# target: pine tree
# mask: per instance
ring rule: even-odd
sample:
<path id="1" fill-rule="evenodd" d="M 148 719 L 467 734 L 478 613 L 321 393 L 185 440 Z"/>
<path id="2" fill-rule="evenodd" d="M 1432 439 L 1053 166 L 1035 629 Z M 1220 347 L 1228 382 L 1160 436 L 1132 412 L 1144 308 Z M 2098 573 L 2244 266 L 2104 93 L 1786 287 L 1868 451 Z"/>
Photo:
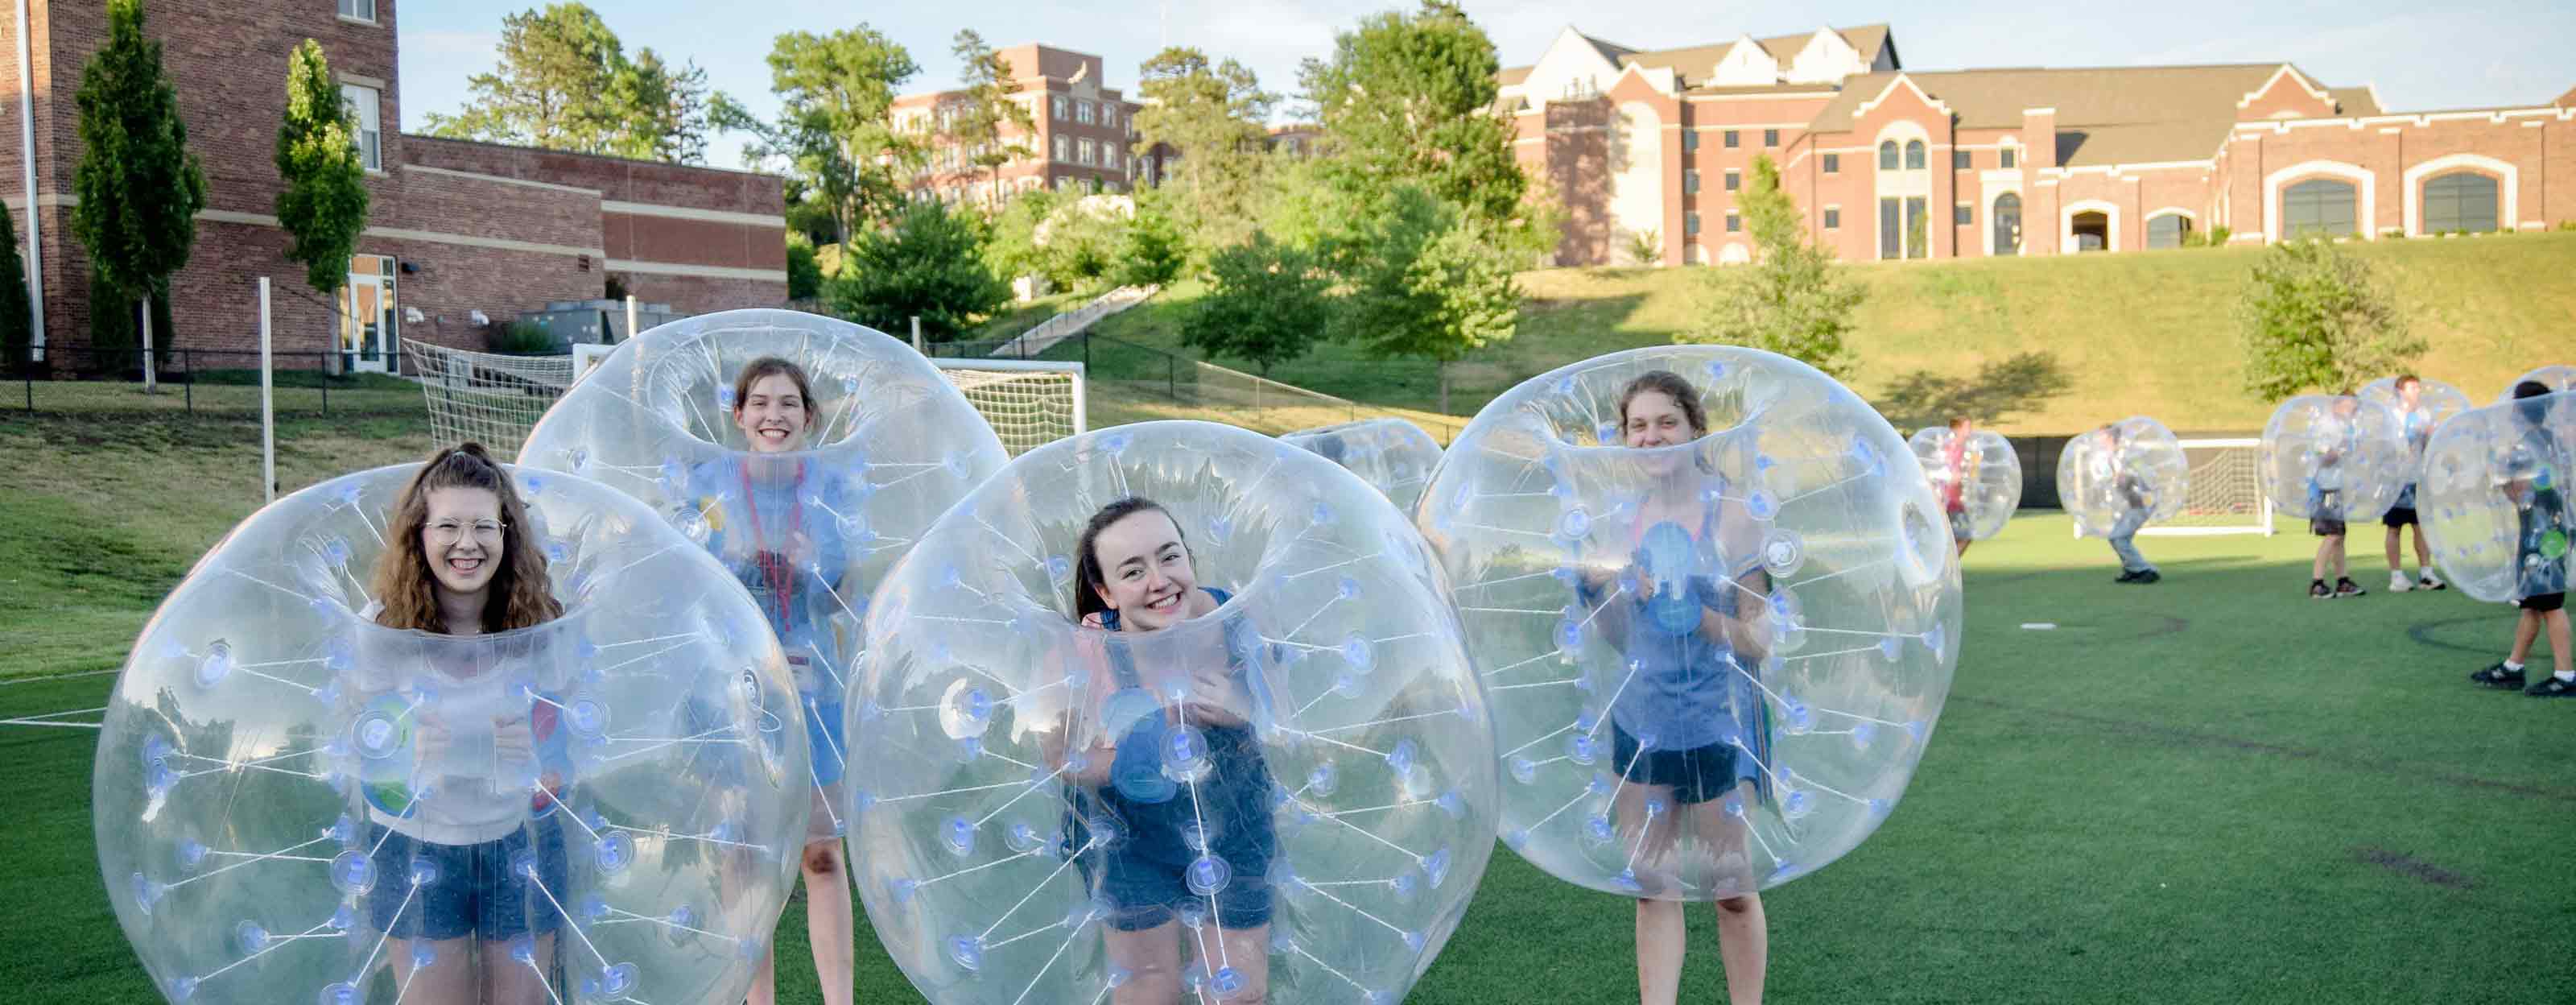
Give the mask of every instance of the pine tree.
<path id="1" fill-rule="evenodd" d="M 75 171 L 71 229 L 87 252 L 100 283 L 126 296 L 149 298 L 166 291 L 169 276 L 187 264 L 193 245 L 195 217 L 207 202 L 207 188 L 199 158 L 187 149 L 187 132 L 172 82 L 163 72 L 161 43 L 145 35 L 142 0 L 108 0 L 108 39 L 84 69 L 76 99 L 79 138 L 85 154 Z M 166 357 L 172 333 L 148 327 L 142 332 L 146 391 L 155 388 L 155 356 Z"/>
<path id="2" fill-rule="evenodd" d="M 4 210 L 0 210 L 0 285 L 5 285 L 0 291 L 0 371 L 13 369 L 27 362 L 33 329 L 32 306 L 27 290 L 25 270 L 19 253 L 13 218 Z"/>
<path id="3" fill-rule="evenodd" d="M 328 297 L 346 283 L 349 261 L 368 215 L 370 200 L 354 135 L 354 119 L 332 79 L 322 47 L 309 38 L 291 55 L 285 115 L 278 133 L 275 162 L 284 186 L 276 200 L 276 213 L 292 240 L 286 258 L 307 264 L 307 285 Z"/>

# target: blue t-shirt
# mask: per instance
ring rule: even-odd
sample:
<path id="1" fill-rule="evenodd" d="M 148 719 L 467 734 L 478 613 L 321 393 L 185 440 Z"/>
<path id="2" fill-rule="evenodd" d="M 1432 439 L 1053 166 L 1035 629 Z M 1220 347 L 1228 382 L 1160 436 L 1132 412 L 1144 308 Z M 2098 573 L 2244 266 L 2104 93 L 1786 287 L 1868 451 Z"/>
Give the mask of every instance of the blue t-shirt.
<path id="1" fill-rule="evenodd" d="M 845 478 L 806 460 L 757 465 L 741 455 L 702 463 L 692 472 L 686 505 L 699 508 L 710 528 L 706 546 L 747 588 L 781 642 L 789 651 L 808 650 L 842 666 L 839 641 L 820 625 L 841 612 L 845 600 L 853 613 L 864 600 L 835 596 L 848 562 L 848 544 L 840 530 L 839 516 L 858 512 Z"/>
<path id="2" fill-rule="evenodd" d="M 2526 426 L 2510 451 L 2509 470 L 2532 472 L 2523 482 L 2518 504 L 2516 600 L 2567 592 L 2571 521 L 2565 481 L 2570 472 L 2570 460 L 2547 431 Z"/>
<path id="3" fill-rule="evenodd" d="M 1228 860 L 1265 859 L 1275 841 L 1271 819 L 1272 780 L 1252 726 L 1199 726 L 1194 736 L 1177 729 L 1162 700 L 1152 694 L 1135 665 L 1115 610 L 1101 612 L 1102 627 L 1109 630 L 1107 654 L 1118 691 L 1106 700 L 1113 705 L 1129 700 L 1149 708 L 1119 734 L 1109 780 L 1094 796 L 1077 789 L 1074 805 L 1081 812 L 1105 811 L 1119 819 L 1131 840 L 1121 843 L 1122 853 L 1180 867 L 1197 857 L 1186 837 L 1191 826 L 1201 826 L 1209 847 L 1233 851 Z M 1248 618 L 1229 616 L 1223 628 L 1230 677 L 1241 680 L 1250 699 L 1250 721 L 1261 722 L 1272 713 L 1262 669 L 1266 647 Z M 1165 771 L 1166 753 L 1182 743 L 1201 743 L 1208 773 L 1196 783 L 1196 799 Z M 1231 598 L 1226 590 L 1203 588 L 1221 605 Z"/>
<path id="4" fill-rule="evenodd" d="M 1596 694 L 1616 694 L 1610 710 L 1614 723 L 1635 738 L 1652 740 L 1657 750 L 1686 750 L 1753 739 L 1761 723 L 1762 697 L 1751 676 L 1755 668 L 1743 666 L 1729 644 L 1699 631 L 1704 611 L 1733 618 L 1748 587 L 1739 582 L 1758 568 L 1758 558 L 1730 570 L 1716 545 L 1716 515 L 1713 507 L 1704 511 L 1696 534 L 1669 520 L 1641 529 L 1625 579 L 1655 583 L 1655 597 L 1641 602 L 1631 594 L 1606 601 L 1628 605 L 1619 650 L 1626 659 L 1607 679 L 1595 682 Z M 1598 591 L 1585 587 L 1581 592 L 1587 606 L 1605 602 Z"/>

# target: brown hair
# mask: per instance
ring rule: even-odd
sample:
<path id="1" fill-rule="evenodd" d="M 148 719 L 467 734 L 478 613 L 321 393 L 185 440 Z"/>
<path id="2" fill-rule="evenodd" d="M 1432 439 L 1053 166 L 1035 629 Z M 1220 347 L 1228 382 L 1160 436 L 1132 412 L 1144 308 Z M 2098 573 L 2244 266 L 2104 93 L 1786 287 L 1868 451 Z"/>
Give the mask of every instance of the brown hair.
<path id="1" fill-rule="evenodd" d="M 1697 390 L 1687 380 L 1670 371 L 1657 369 L 1640 374 L 1625 386 L 1619 399 L 1619 421 L 1623 433 L 1627 424 L 1629 404 L 1637 395 L 1649 392 L 1661 393 L 1675 401 L 1692 427 L 1696 438 L 1709 432 L 1705 411 Z"/>
<path id="2" fill-rule="evenodd" d="M 2421 384 L 2418 376 L 2412 373 L 2406 373 L 2396 377 L 2392 386 L 2400 389 L 2409 384 Z"/>
<path id="3" fill-rule="evenodd" d="M 1971 423 L 1972 419 L 1965 415 L 1954 415 L 1948 419 L 1947 428 L 1956 430 Z"/>
<path id="4" fill-rule="evenodd" d="M 1106 586 L 1105 573 L 1098 559 L 1096 541 L 1099 534 L 1126 517 L 1141 512 L 1156 512 L 1171 516 L 1160 504 L 1141 497 L 1128 496 L 1109 503 L 1091 517 L 1079 538 L 1077 546 L 1077 583 L 1075 603 L 1077 621 L 1108 610 L 1107 602 L 1099 596 L 1099 588 Z M 1185 534 L 1181 540 L 1186 552 Z M 1179 531 L 1178 522 L 1174 520 L 1175 530 Z"/>
<path id="5" fill-rule="evenodd" d="M 808 375 L 795 363 L 780 356 L 763 356 L 750 361 L 739 372 L 733 388 L 732 413 L 738 416 L 744 408 L 751 388 L 760 379 L 775 375 L 784 375 L 794 383 L 809 423 L 812 421 L 816 408 Z"/>
<path id="6" fill-rule="evenodd" d="M 381 606 L 376 622 L 391 628 L 449 634 L 451 630 L 436 599 L 435 581 L 421 542 L 427 520 L 427 494 L 440 488 L 475 488 L 492 492 L 499 499 L 504 527 L 500 558 L 484 609 L 482 631 L 496 632 L 538 625 L 561 615 L 563 607 L 550 593 L 546 558 L 533 541 L 525 508 L 509 476 L 479 443 L 467 442 L 435 452 L 403 490 L 386 530 L 387 547 L 378 557 L 371 575 L 371 589 Z"/>

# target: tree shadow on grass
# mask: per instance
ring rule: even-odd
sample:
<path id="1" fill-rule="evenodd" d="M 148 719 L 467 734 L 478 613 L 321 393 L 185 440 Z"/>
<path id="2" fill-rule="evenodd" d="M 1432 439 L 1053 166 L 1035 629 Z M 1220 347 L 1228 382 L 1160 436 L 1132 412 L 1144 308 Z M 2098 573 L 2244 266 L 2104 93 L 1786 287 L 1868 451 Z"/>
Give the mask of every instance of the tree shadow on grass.
<path id="1" fill-rule="evenodd" d="M 2072 378 L 2051 351 L 2025 351 L 1999 361 L 1984 363 L 1973 376 L 1950 376 L 1920 368 L 1898 376 L 1872 403 L 1899 431 L 1946 423 L 1950 417 L 1964 415 L 1984 424 L 1997 423 L 2014 414 L 2031 411 L 2072 387 Z"/>

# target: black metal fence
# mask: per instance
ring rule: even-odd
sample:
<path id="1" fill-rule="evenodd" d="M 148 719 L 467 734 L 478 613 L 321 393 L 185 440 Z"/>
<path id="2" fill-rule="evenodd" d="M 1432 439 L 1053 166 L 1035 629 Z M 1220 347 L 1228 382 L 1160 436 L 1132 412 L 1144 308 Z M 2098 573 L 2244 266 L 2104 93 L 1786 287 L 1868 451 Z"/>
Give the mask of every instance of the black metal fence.
<path id="1" fill-rule="evenodd" d="M 56 345 L 40 349 L 15 348 L 0 365 L 7 393 L 0 391 L 0 409 L 38 414 L 113 411 L 165 412 L 185 415 L 256 416 L 260 403 L 260 354 L 255 351 L 172 348 L 155 351 L 155 390 L 146 394 L 144 356 L 142 349 Z M 375 414 L 423 409 L 420 387 L 390 374 L 399 364 L 398 353 L 305 352 L 272 352 L 272 406 L 278 413 Z"/>
<path id="2" fill-rule="evenodd" d="M 1154 406 L 1217 412 L 1231 423 L 1272 435 L 1308 428 L 1398 413 L 1382 406 L 1354 401 L 1191 358 L 1159 348 L 1085 331 L 1038 352 L 1025 352 L 1026 343 L 1015 340 L 964 341 L 924 345 L 930 356 L 960 359 L 1028 359 L 1081 362 L 1093 390 L 1091 409 L 1095 426 L 1155 416 Z M 1463 428 L 1464 420 L 1446 422 L 1408 413 L 1403 417 L 1422 426 L 1444 444 Z"/>

